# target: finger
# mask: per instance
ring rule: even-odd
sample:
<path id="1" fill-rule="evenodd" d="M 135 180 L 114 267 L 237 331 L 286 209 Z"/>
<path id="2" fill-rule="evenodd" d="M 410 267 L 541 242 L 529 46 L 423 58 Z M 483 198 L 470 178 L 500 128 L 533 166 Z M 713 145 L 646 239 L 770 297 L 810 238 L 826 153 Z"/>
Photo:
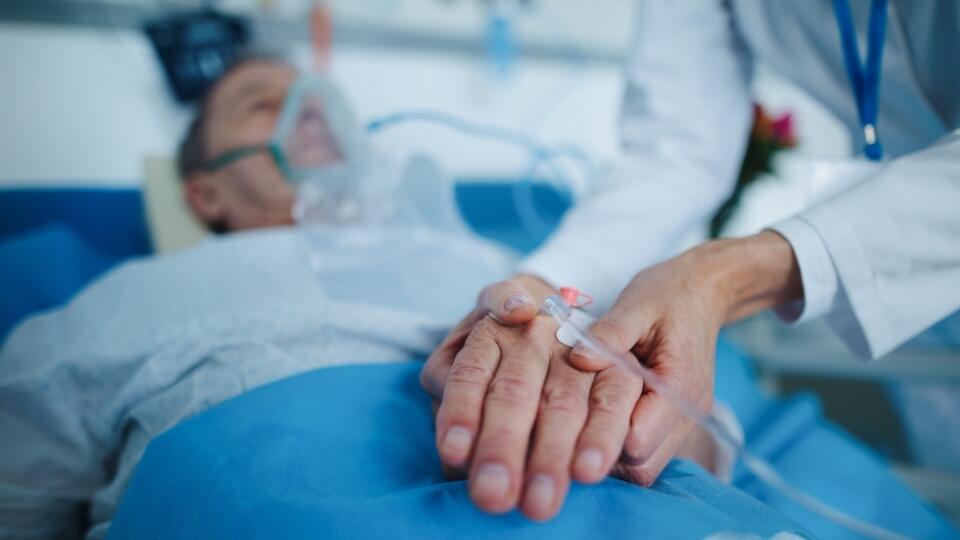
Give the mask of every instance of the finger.
<path id="1" fill-rule="evenodd" d="M 695 413 L 704 413 L 709 410 L 712 399 L 712 371 L 704 375 L 706 382 L 698 380 L 696 367 L 673 359 L 664 354 L 655 354 L 651 359 L 651 364 L 655 366 L 650 376 L 657 380 L 647 380 L 647 387 L 637 404 L 631 419 L 631 428 L 624 446 L 624 454 L 627 459 L 636 462 L 647 462 L 670 435 L 679 432 L 685 435 L 693 425 L 693 420 L 688 417 L 685 408 L 692 408 Z M 685 407 L 678 400 L 687 400 Z"/>
<path id="2" fill-rule="evenodd" d="M 428 358 L 420 374 L 420 382 L 423 389 L 431 396 L 437 399 L 442 398 L 444 386 L 456 355 L 463 347 L 467 337 L 473 328 L 485 315 L 481 310 L 474 310 L 469 314 L 454 327 L 439 346 Z"/>
<path id="3" fill-rule="evenodd" d="M 539 309 L 529 292 L 517 282 L 511 280 L 507 280 L 489 286 L 484 289 L 480 296 L 478 307 L 489 312 L 499 322 L 510 325 L 517 325 L 526 323 L 535 318 Z"/>
<path id="4" fill-rule="evenodd" d="M 570 484 L 570 466 L 579 434 L 587 418 L 588 402 L 594 374 L 578 371 L 565 361 L 567 349 L 558 347 L 554 349 L 555 356 L 551 361 L 542 393 L 527 470 L 521 509 L 526 516 L 534 520 L 543 521 L 550 519 L 559 511 Z"/>
<path id="5" fill-rule="evenodd" d="M 639 377 L 626 373 L 621 368 L 616 367 L 597 373 L 590 396 L 588 420 L 579 438 L 575 460 L 572 467 L 573 476 L 578 482 L 593 483 L 601 481 L 620 457 L 630 425 L 631 415 L 642 391 L 643 381 Z"/>
<path id="6" fill-rule="evenodd" d="M 442 462 L 448 466 L 463 467 L 469 459 L 475 437 L 478 431 L 483 410 L 484 398 L 500 359 L 500 348 L 490 334 L 480 329 L 467 338 L 462 349 L 456 356 L 447 378 L 436 420 L 436 443 Z"/>
<path id="7" fill-rule="evenodd" d="M 638 402 L 631 420 L 631 427 L 624 445 L 620 461 L 624 466 L 625 479 L 644 486 L 650 486 L 680 449 L 696 425 L 695 421 L 686 415 L 673 400 L 667 398 L 655 389 L 650 389 Z M 668 390 L 677 394 L 675 398 L 683 399 L 687 395 L 698 395 L 689 402 L 697 413 L 703 413 L 709 409 L 712 402 L 712 388 L 708 385 L 705 390 L 692 389 L 687 393 L 682 393 L 677 390 L 678 384 L 668 386 Z M 671 380 L 666 379 L 668 385 Z"/>
<path id="8" fill-rule="evenodd" d="M 685 418 L 681 412 L 674 406 L 653 390 L 649 390 L 641 396 L 630 420 L 630 428 L 623 446 L 623 459 L 630 464 L 636 464 L 643 463 L 650 459 L 663 443 L 674 428 L 680 424 Z"/>
<path id="9" fill-rule="evenodd" d="M 531 322 L 522 338 L 521 346 L 514 345 L 510 350 L 504 348 L 500 364 L 487 392 L 483 410 L 482 428 L 474 450 L 469 477 L 470 496 L 477 506 L 489 512 L 500 513 L 508 511 L 516 506 L 519 497 L 531 431 L 535 420 L 549 360 L 549 347 L 554 337 L 545 327 L 546 319 L 539 319 Z"/>
<path id="10" fill-rule="evenodd" d="M 678 408 L 653 390 L 649 390 L 640 397 L 631 418 L 630 428 L 624 443 L 622 460 L 629 465 L 637 465 L 648 462 L 664 443 L 667 438 L 676 428 L 687 428 L 686 418 Z"/>
<path id="11" fill-rule="evenodd" d="M 441 469 L 445 478 L 449 480 L 461 480 L 466 478 L 466 470 L 462 467 L 456 467 L 450 466 L 444 463 L 441 463 Z M 436 400 L 431 400 L 431 406 L 434 418 L 436 418 L 440 406 L 440 402 Z"/>
<path id="12" fill-rule="evenodd" d="M 597 371 L 605 369 L 617 362 L 630 359 L 626 357 L 619 358 L 633 349 L 649 331 L 652 318 L 648 316 L 642 308 L 620 303 L 620 300 L 609 312 L 593 323 L 589 333 L 608 354 L 589 343 L 579 342 L 570 355 L 570 362 L 579 369 L 590 371 Z M 618 357 L 616 360 L 611 355 Z"/>
<path id="13" fill-rule="evenodd" d="M 673 458 L 686 436 L 686 432 L 682 430 L 676 430 L 670 434 L 663 444 L 646 460 L 640 463 L 636 463 L 628 459 L 622 459 L 615 466 L 611 474 L 626 481 L 645 487 L 649 487 L 653 485 L 662 472 Z"/>

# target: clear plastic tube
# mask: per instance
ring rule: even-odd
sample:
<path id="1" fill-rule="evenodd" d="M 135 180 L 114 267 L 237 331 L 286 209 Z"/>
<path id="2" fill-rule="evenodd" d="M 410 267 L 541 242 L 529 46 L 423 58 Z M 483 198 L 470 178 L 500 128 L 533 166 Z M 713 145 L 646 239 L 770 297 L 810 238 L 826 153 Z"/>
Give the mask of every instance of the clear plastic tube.
<path id="1" fill-rule="evenodd" d="M 569 336 L 595 354 L 617 364 L 642 379 L 645 386 L 653 389 L 699 426 L 708 432 L 719 442 L 732 448 L 736 455 L 753 475 L 794 502 L 841 527 L 862 536 L 879 540 L 902 540 L 910 537 L 864 521 L 835 508 L 792 484 L 780 475 L 772 464 L 750 452 L 736 435 L 731 433 L 727 427 L 712 417 L 701 413 L 692 403 L 678 395 L 660 376 L 639 362 L 631 355 L 617 353 L 596 339 L 587 331 L 570 319 L 572 308 L 562 297 L 556 295 L 547 298 L 540 310 L 553 317 Z"/>
<path id="2" fill-rule="evenodd" d="M 418 122 L 440 125 L 470 136 L 503 142 L 525 150 L 530 158 L 523 180 L 514 184 L 512 198 L 522 226 L 528 232 L 538 236 L 545 236 L 555 227 L 549 220 L 542 217 L 535 206 L 532 191 L 538 170 L 544 165 L 550 172 L 546 179 L 562 194 L 572 198 L 586 189 L 599 174 L 599 168 L 584 149 L 568 144 L 545 145 L 521 131 L 475 122 L 446 113 L 430 110 L 411 110 L 391 114 L 368 122 L 366 129 L 368 133 L 375 133 L 392 126 L 412 122 Z M 566 160 L 582 174 L 572 177 L 564 173 L 559 166 L 560 160 Z M 580 178 L 580 182 L 573 179 Z"/>

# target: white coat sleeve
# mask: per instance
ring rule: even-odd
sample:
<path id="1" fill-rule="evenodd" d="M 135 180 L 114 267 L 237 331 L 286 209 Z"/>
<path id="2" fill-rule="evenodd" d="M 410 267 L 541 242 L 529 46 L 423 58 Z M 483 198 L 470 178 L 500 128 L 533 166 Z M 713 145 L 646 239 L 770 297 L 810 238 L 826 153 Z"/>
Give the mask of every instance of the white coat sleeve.
<path id="1" fill-rule="evenodd" d="M 607 177 L 568 213 L 555 235 L 520 265 L 521 271 L 537 275 L 556 286 L 572 285 L 596 297 L 598 307 L 607 307 L 635 273 L 678 252 L 695 235 L 704 233 L 709 219 L 733 189 L 753 116 L 749 88 L 751 64 L 725 2 L 719 0 L 697 1 L 646 0 L 639 11 L 637 42 L 628 65 L 621 123 L 622 155 Z"/>
<path id="2" fill-rule="evenodd" d="M 802 320 L 823 313 L 827 322 L 857 355 L 866 358 L 878 358 L 960 308 L 960 134 L 958 130 L 930 148 L 893 160 L 874 176 L 774 227 L 791 242 L 800 267 L 806 295 L 811 296 L 811 305 L 803 307 Z M 824 250 L 832 263 L 838 286 L 831 284 L 831 279 L 808 279 L 807 269 L 822 276 Z M 821 243 L 793 238 L 812 228 Z"/>

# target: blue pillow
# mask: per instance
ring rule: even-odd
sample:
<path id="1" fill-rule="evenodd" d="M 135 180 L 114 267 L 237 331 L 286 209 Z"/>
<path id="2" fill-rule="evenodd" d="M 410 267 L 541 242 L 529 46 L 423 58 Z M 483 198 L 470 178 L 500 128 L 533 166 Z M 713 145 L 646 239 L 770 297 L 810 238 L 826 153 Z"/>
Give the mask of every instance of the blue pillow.
<path id="1" fill-rule="evenodd" d="M 49 225 L 58 225 L 71 229 L 102 253 L 117 257 L 125 257 L 148 254 L 152 251 L 145 217 L 141 190 L 137 188 L 113 188 L 80 187 L 76 188 L 24 188 L 0 189 L 0 241 L 11 235 L 22 234 Z"/>
<path id="2" fill-rule="evenodd" d="M 118 261 L 117 257 L 106 256 L 95 249 L 71 229 L 63 226 L 51 225 L 27 233 L 8 237 L 0 243 L 0 334 L 0 343 L 21 320 L 37 312 L 57 307 L 67 302 L 75 293 Z"/>
<path id="3" fill-rule="evenodd" d="M 568 196 L 550 185 L 526 180 L 486 179 L 460 179 L 455 187 L 455 196 L 463 218 L 477 234 L 502 243 L 522 253 L 529 253 L 541 245 L 553 231 L 572 204 Z M 527 209 L 528 213 L 521 212 L 521 208 Z"/>

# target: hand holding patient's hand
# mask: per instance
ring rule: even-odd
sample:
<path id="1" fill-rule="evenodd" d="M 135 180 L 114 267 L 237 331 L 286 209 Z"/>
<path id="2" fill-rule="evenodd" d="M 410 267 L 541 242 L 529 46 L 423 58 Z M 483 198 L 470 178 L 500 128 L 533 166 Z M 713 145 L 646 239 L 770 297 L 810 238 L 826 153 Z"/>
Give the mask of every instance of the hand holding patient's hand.
<path id="1" fill-rule="evenodd" d="M 675 453 L 696 446 L 697 437 L 688 438 L 694 424 L 668 399 L 654 388 L 644 388 L 641 378 L 582 350 L 572 353 L 555 338 L 556 324 L 550 317 L 536 315 L 543 298 L 552 292 L 545 283 L 527 275 L 488 287 L 480 296 L 478 307 L 455 328 L 426 364 L 420 378 L 425 389 L 441 402 L 436 420 L 438 450 L 445 467 L 469 471 L 470 496 L 481 509 L 499 514 L 518 506 L 528 517 L 540 520 L 552 518 L 559 510 L 572 478 L 585 483 L 601 481 L 609 471 L 641 485 L 651 485 Z M 766 231 L 744 239 L 711 242 L 636 275 L 612 309 L 591 328 L 594 335 L 619 354 L 633 353 L 667 385 L 671 394 L 683 398 L 705 413 L 711 407 L 715 348 L 719 328 L 724 323 L 802 296 L 799 270 L 790 245 L 778 234 Z"/>
<path id="2" fill-rule="evenodd" d="M 613 307 L 592 326 L 591 334 L 617 353 L 631 352 L 664 382 L 671 393 L 693 404 L 700 413 L 708 412 L 712 404 L 715 348 L 718 333 L 726 315 L 724 297 L 714 293 L 702 274 L 703 270 L 698 261 L 681 257 L 638 273 L 622 293 Z M 644 486 L 651 485 L 685 442 L 695 424 L 671 401 L 663 395 L 648 381 L 630 419 L 630 428 L 615 475 Z M 577 345 L 570 358 L 571 363 L 584 370 L 608 369 L 610 361 L 594 356 L 587 348 Z"/>
<path id="3" fill-rule="evenodd" d="M 702 413 L 708 412 L 712 404 L 715 350 L 719 330 L 723 324 L 803 296 L 797 263 L 790 245 L 777 233 L 765 231 L 743 239 L 714 241 L 697 247 L 675 258 L 638 273 L 622 293 L 613 307 L 592 326 L 592 334 L 617 353 L 631 352 L 656 374 L 672 394 L 687 401 Z M 648 382 L 632 416 L 630 432 L 626 440 L 618 475 L 642 485 L 651 485 L 669 461 L 685 443 L 696 442 L 687 438 L 694 424 L 680 409 Z M 583 346 L 574 349 L 570 359 L 573 364 L 584 370 L 608 370 L 610 362 L 591 356 Z M 694 455 L 700 450 L 688 447 Z"/>

